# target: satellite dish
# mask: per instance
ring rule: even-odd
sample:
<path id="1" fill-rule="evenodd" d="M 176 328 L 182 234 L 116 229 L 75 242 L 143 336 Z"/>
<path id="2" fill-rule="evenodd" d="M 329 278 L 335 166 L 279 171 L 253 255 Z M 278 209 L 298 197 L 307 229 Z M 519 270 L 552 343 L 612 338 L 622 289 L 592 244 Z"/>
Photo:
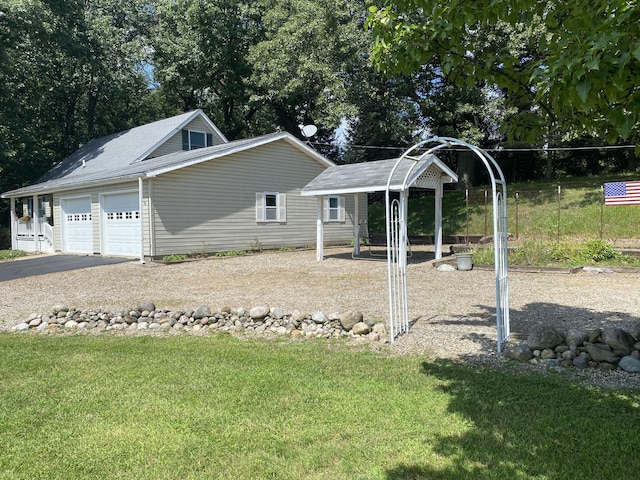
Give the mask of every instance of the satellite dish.
<path id="1" fill-rule="evenodd" d="M 313 136 L 317 133 L 317 128 L 315 125 L 311 124 L 309 125 L 299 125 L 299 127 L 303 135 L 308 139 Z"/>

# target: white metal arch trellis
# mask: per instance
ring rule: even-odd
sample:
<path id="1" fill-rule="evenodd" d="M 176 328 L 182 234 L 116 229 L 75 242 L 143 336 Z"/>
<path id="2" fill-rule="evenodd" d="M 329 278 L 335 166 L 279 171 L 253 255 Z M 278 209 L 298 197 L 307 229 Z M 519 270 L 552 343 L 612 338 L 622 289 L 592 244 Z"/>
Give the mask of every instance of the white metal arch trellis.
<path id="1" fill-rule="evenodd" d="M 510 337 L 508 294 L 508 287 L 506 185 L 503 173 L 493 157 L 478 147 L 458 139 L 447 137 L 433 137 L 418 143 L 409 149 L 397 160 L 388 178 L 385 194 L 388 276 L 390 320 L 390 336 L 392 343 L 398 335 L 407 331 L 409 327 L 407 293 L 407 257 L 406 253 L 407 227 L 408 180 L 418 162 L 437 151 L 454 146 L 461 146 L 469 149 L 481 160 L 487 169 L 492 183 L 494 238 L 497 340 L 497 351 L 501 352 L 503 343 Z M 399 191 L 401 199 L 391 201 L 391 189 L 392 179 L 398 167 L 405 160 L 411 160 L 416 163 L 407 171 Z M 437 144 L 420 154 L 420 149 L 434 142 Z M 441 231 L 435 231 L 435 237 L 441 235 Z M 436 192 L 437 197 L 442 193 Z"/>

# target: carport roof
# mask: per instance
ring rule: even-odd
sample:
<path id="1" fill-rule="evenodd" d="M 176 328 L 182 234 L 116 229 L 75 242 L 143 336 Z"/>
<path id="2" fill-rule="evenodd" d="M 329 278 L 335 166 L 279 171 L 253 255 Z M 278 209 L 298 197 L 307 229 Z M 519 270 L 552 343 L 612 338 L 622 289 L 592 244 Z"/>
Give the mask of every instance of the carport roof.
<path id="1" fill-rule="evenodd" d="M 398 159 L 382 160 L 329 167 L 302 189 L 303 196 L 357 193 L 385 191 L 389 177 Z M 402 191 L 412 186 L 417 187 L 435 189 L 437 183 L 455 183 L 458 179 L 457 175 L 434 155 L 430 154 L 419 158 L 407 156 L 402 159 L 394 173 L 390 186 L 390 191 Z"/>

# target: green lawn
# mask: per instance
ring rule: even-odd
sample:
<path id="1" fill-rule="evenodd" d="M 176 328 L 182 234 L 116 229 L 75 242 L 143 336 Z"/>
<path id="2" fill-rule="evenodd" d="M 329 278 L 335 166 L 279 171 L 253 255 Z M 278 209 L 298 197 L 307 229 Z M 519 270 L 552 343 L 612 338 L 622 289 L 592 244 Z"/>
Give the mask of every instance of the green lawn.
<path id="1" fill-rule="evenodd" d="M 344 479 L 454 479 L 469 478 L 530 479 L 637 478 L 640 446 L 640 393 L 600 391 L 564 382 L 559 377 L 523 376 L 443 362 L 429 363 L 418 357 L 389 357 L 365 351 L 354 351 L 326 340 L 294 342 L 241 340 L 228 335 L 155 337 L 145 336 L 0 334 L 0 474 L 1 479 L 209 479 L 213 478 Z"/>

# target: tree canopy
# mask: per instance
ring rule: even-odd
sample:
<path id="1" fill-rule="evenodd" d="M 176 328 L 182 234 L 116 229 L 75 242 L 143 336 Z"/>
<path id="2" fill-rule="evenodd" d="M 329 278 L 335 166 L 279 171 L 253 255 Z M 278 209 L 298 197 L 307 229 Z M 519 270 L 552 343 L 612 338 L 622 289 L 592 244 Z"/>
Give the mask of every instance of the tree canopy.
<path id="1" fill-rule="evenodd" d="M 371 7 L 368 25 L 374 34 L 373 61 L 385 74 L 417 72 L 424 64 L 437 64 L 454 83 L 462 86 L 479 79 L 502 90 L 508 105 L 516 107 L 518 113 L 507 119 L 505 125 L 511 137 L 531 140 L 539 136 L 547 137 L 549 130 L 599 136 L 611 142 L 636 136 L 640 118 L 640 13 L 636 0 L 555 1 L 533 0 L 436 1 L 426 0 L 387 0 L 382 5 Z"/>

